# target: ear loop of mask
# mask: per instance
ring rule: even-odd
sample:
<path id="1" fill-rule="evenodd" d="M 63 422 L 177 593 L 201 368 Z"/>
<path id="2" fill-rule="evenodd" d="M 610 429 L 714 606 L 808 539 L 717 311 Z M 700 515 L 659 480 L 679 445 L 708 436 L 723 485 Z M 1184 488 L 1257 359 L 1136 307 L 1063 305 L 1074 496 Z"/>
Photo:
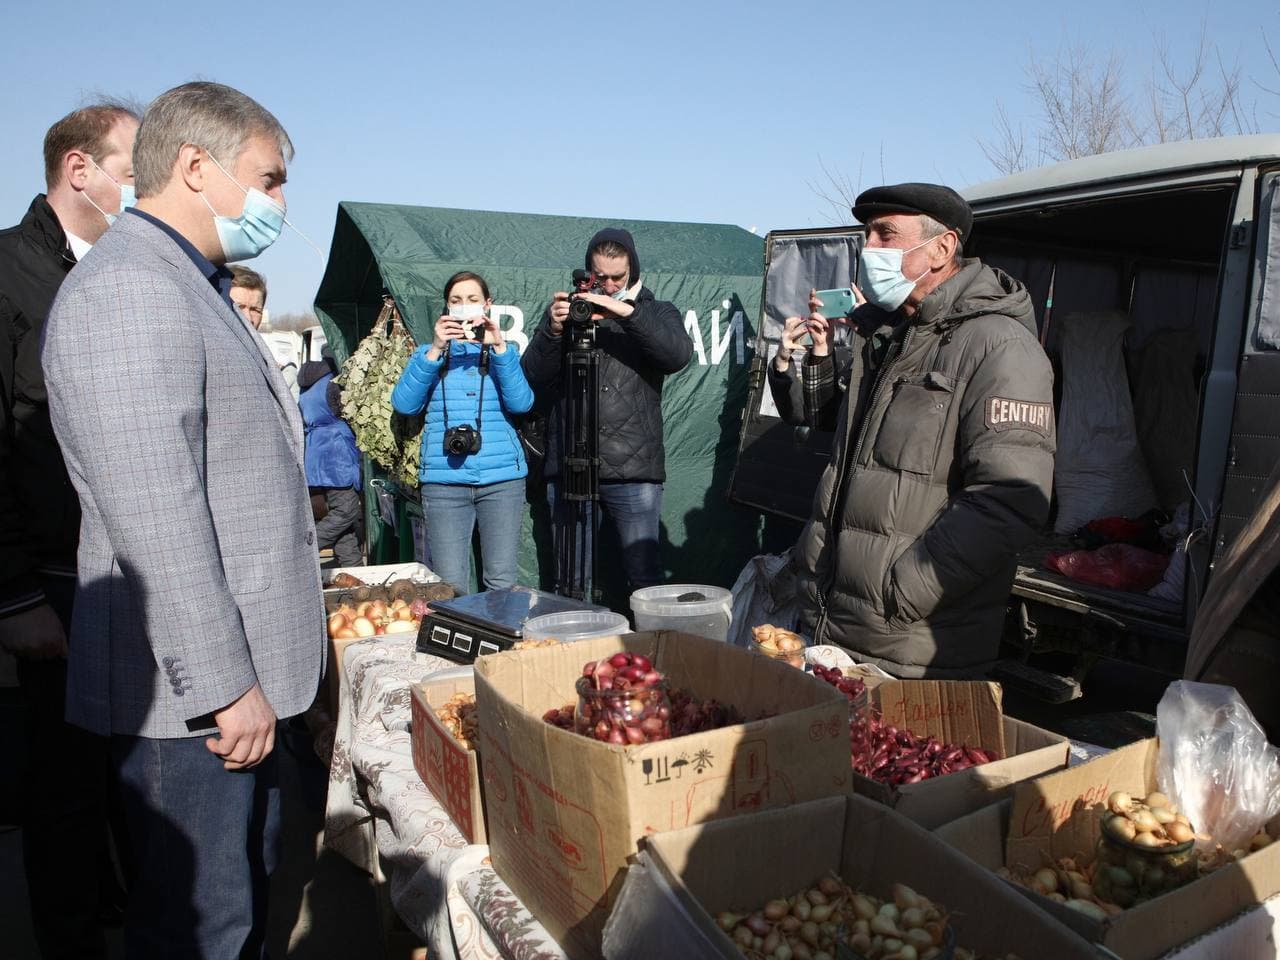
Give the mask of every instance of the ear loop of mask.
<path id="1" fill-rule="evenodd" d="M 326 262 L 325 254 L 314 242 L 284 215 L 282 218 L 285 224 L 316 252 L 321 261 L 322 265 Z M 224 175 L 248 196 L 248 190 L 229 174 L 213 154 L 206 151 L 208 156 Z M 206 199 L 206 204 L 214 215 L 218 216 Z"/>

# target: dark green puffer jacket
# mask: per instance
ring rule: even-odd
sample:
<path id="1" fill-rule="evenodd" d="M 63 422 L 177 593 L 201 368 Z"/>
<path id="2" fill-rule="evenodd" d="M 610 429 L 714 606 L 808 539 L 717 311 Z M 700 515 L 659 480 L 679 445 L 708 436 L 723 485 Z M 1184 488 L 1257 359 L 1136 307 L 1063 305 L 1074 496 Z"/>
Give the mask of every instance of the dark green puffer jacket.
<path id="1" fill-rule="evenodd" d="M 806 621 L 817 642 L 837 644 L 901 677 L 979 675 L 996 657 L 1017 552 L 1034 541 L 1048 517 L 1055 445 L 1051 366 L 1036 337 L 1032 302 L 1022 284 L 973 258 L 924 300 L 914 319 L 895 338 L 876 366 L 875 336 L 883 337 L 901 318 L 865 305 L 853 314 L 857 334 L 850 364 L 838 371 L 830 358 L 811 358 L 802 369 L 805 409 L 809 422 L 835 428 L 831 462 L 818 485 L 811 517 L 795 549 Z"/>

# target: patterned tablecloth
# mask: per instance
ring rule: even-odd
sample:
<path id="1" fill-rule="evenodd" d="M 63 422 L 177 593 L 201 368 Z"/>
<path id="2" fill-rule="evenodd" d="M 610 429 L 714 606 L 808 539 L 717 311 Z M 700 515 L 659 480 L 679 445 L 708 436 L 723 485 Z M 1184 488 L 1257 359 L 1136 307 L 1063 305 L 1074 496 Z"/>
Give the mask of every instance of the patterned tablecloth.
<path id="1" fill-rule="evenodd" d="M 441 671 L 459 669 L 447 660 L 415 653 L 413 639 L 377 638 L 349 645 L 343 654 L 344 675 L 332 753 L 325 828 L 325 844 L 380 880 L 388 868 L 392 904 L 404 922 L 426 942 L 432 958 L 514 958 L 518 960 L 561 960 L 565 954 L 490 867 L 488 846 L 468 844 L 436 799 L 429 793 L 413 766 L 410 738 L 410 685 Z"/>

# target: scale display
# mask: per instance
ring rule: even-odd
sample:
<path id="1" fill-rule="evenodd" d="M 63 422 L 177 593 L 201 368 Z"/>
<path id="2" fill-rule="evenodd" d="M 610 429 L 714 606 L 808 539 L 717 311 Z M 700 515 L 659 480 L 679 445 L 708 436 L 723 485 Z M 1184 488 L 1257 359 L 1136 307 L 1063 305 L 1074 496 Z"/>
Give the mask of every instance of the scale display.
<path id="1" fill-rule="evenodd" d="M 417 651 L 464 663 L 472 663 L 476 657 L 509 649 L 522 638 L 524 624 L 530 619 L 547 614 L 577 611 L 601 611 L 605 608 L 526 587 L 515 587 L 506 590 L 488 591 L 432 603 L 430 612 L 423 618 L 416 647 Z"/>

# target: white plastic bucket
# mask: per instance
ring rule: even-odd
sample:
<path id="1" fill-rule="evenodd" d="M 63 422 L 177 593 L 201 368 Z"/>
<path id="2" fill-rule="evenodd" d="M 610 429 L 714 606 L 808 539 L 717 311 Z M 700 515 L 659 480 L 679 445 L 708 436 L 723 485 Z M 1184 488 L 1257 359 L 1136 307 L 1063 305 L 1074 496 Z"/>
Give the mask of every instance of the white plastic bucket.
<path id="1" fill-rule="evenodd" d="M 641 589 L 632 593 L 630 600 L 637 631 L 672 630 L 725 641 L 731 620 L 732 593 L 721 587 L 697 584 L 666 584 Z"/>

